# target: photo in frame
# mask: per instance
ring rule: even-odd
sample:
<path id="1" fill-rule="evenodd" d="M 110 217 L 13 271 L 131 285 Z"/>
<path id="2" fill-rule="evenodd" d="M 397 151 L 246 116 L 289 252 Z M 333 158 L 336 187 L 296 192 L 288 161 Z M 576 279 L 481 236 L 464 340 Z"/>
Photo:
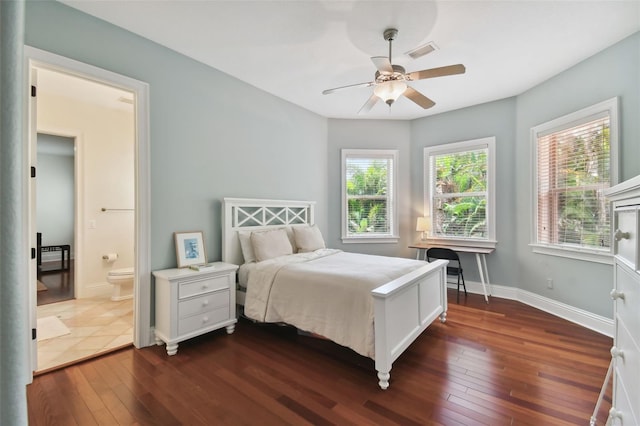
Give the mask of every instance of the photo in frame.
<path id="1" fill-rule="evenodd" d="M 203 234 L 201 231 L 194 231 L 192 232 L 174 232 L 178 268 L 188 267 L 194 265 L 202 265 L 207 263 Z"/>

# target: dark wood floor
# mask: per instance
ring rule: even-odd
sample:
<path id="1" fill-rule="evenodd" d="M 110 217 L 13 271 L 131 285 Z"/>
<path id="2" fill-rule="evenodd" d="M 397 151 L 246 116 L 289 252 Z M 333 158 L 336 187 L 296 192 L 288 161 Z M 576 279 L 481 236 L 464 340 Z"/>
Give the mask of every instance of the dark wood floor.
<path id="1" fill-rule="evenodd" d="M 256 325 L 241 320 L 234 334 L 229 336 L 222 330 L 181 343 L 177 356 L 167 357 L 163 345 L 139 350 L 131 348 L 36 377 L 27 390 L 30 425 L 85 425 L 102 424 L 179 425 L 250 424 L 269 425 L 298 424 L 463 425 L 588 425 L 609 363 L 611 339 L 517 302 L 494 298 L 488 306 L 479 295 L 470 295 L 459 304 L 450 303 L 447 324 L 434 323 L 393 365 L 390 389 L 379 390 L 372 361 L 327 341 L 301 336 L 287 327 Z M 601 424 L 610 405 L 610 389 L 600 413 Z"/>
<path id="2" fill-rule="evenodd" d="M 42 267 L 38 274 L 38 279 L 46 286 L 47 290 L 37 291 L 37 306 L 73 299 L 74 297 L 74 260 L 69 260 L 69 269 L 60 269 L 60 262 L 46 262 L 42 264 Z"/>

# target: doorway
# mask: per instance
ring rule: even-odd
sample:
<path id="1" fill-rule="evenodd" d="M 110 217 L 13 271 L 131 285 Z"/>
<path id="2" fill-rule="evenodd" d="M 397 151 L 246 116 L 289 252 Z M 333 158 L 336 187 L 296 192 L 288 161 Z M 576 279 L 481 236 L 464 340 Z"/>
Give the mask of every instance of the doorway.
<path id="1" fill-rule="evenodd" d="M 148 84 L 44 51 L 25 46 L 25 69 L 28 73 L 31 84 L 37 88 L 37 68 L 45 69 L 133 94 L 133 100 L 129 100 L 128 105 L 133 108 L 134 123 L 132 131 L 134 135 L 133 164 L 134 173 L 132 189 L 132 206 L 125 206 L 131 221 L 134 225 L 132 260 L 135 271 L 133 286 L 134 297 L 132 302 L 133 320 L 133 342 L 136 347 L 150 346 L 153 342 L 150 325 L 150 291 L 149 230 L 150 226 L 149 185 L 149 175 Z M 96 268 L 82 266 L 82 256 L 85 251 L 84 242 L 75 232 L 75 294 L 80 300 L 94 295 L 109 288 L 104 276 L 97 280 L 90 280 L 89 285 L 80 282 L 78 278 L 84 276 L 82 270 L 87 269 L 87 274 L 96 273 Z M 29 152 L 24 156 L 34 163 L 35 139 L 37 124 L 37 103 L 32 95 L 28 110 L 30 143 L 24 148 Z M 37 268 L 35 259 L 30 263 L 29 322 L 34 329 L 38 328 L 36 304 L 36 282 Z M 97 224 L 106 217 L 90 217 L 102 211 L 80 209 L 77 205 L 85 206 L 84 202 L 76 204 L 76 222 L 86 229 L 97 229 L 100 225 L 93 228 L 93 220 Z M 35 215 L 29 220 L 29 231 L 30 245 L 35 248 L 36 244 L 36 232 Z M 31 360 L 32 372 L 37 369 L 38 350 L 36 338 L 31 345 Z M 29 211 L 34 204 L 35 180 L 31 178 L 29 188 Z M 102 257 L 109 254 L 101 249 L 98 253 L 85 253 L 95 261 L 97 255 L 100 263 L 104 261 Z M 76 173 L 85 171 L 85 164 L 81 162 L 81 167 L 76 167 Z M 76 137 L 76 147 L 83 144 L 85 139 Z M 52 129 L 54 134 L 66 133 L 60 129 Z M 84 179 L 77 180 L 76 185 L 84 186 Z M 78 165 L 79 152 L 76 152 L 76 166 Z M 32 94 L 37 93 L 36 88 L 31 89 Z"/>
<path id="2" fill-rule="evenodd" d="M 39 257 L 39 278 L 37 300 L 42 301 L 50 293 L 58 293 L 60 301 L 50 298 L 54 305 L 38 303 L 38 371 L 46 370 L 101 354 L 133 343 L 133 276 L 126 289 L 118 290 L 129 300 L 111 300 L 115 289 L 108 277 L 114 269 L 130 268 L 133 275 L 135 230 L 134 111 L 134 94 L 130 92 L 43 67 L 37 67 L 37 130 L 36 216 Z M 105 205 L 123 207 L 115 214 Z M 74 132 L 82 137 L 67 137 Z M 75 284 L 71 289 L 72 270 Z"/>
<path id="3" fill-rule="evenodd" d="M 37 306 L 74 299 L 74 279 L 75 201 L 75 138 L 37 133 L 37 169 L 38 181 L 36 198 L 37 246 Z"/>

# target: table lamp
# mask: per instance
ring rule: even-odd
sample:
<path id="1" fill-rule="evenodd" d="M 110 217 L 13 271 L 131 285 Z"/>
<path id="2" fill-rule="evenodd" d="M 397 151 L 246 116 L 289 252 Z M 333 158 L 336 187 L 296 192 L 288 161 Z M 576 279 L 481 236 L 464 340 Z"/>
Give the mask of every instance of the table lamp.
<path id="1" fill-rule="evenodd" d="M 429 218 L 427 217 L 419 217 L 418 216 L 417 221 L 416 231 L 422 232 L 421 236 L 421 240 L 423 240 L 423 241 L 427 239 L 427 234 L 429 230 Z"/>

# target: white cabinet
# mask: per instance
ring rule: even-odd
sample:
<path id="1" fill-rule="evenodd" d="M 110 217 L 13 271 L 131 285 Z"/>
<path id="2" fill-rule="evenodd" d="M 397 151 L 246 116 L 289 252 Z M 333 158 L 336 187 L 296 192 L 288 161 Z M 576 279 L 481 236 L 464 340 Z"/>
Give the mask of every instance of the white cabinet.
<path id="1" fill-rule="evenodd" d="M 233 333 L 237 321 L 235 313 L 235 277 L 238 266 L 220 262 L 214 262 L 212 266 L 197 272 L 190 269 L 171 269 L 154 271 L 155 283 L 155 335 L 157 344 L 166 343 L 167 355 L 176 355 L 179 342 L 226 326 L 227 334 Z"/>
<path id="2" fill-rule="evenodd" d="M 609 420 L 611 425 L 636 426 L 640 424 L 640 285 L 639 244 L 638 233 L 640 229 L 640 176 L 612 187 L 605 193 L 613 203 L 614 224 L 613 243 L 615 256 L 614 273 L 614 287 L 610 294 L 614 302 L 614 322 L 615 326 L 614 345 L 611 351 L 613 362 L 613 399 Z"/>

